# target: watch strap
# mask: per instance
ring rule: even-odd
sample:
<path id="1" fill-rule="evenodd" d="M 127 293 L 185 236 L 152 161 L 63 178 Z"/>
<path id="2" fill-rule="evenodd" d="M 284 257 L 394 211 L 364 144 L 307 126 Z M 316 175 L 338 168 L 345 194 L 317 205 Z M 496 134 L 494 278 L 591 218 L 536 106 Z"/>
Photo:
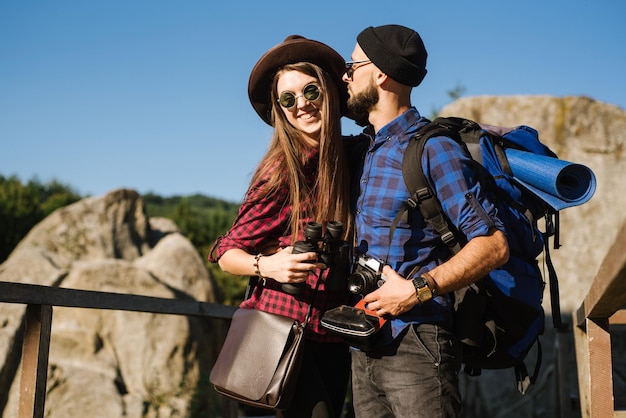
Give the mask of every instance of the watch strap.
<path id="1" fill-rule="evenodd" d="M 411 280 L 415 288 L 417 298 L 420 303 L 424 303 L 432 299 L 434 295 L 429 285 L 427 280 L 422 276 L 417 277 Z"/>
<path id="2" fill-rule="evenodd" d="M 433 297 L 439 296 L 439 292 L 438 287 L 434 279 L 430 273 L 426 272 L 421 275 L 426 280 L 428 285 L 432 292 Z"/>

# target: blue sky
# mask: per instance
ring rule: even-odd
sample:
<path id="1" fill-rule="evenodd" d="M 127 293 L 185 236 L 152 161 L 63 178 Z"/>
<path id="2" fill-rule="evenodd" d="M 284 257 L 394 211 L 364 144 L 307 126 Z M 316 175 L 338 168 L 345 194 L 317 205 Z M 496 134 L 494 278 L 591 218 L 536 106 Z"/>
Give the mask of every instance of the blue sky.
<path id="1" fill-rule="evenodd" d="M 246 97 L 249 73 L 261 54 L 293 33 L 327 43 L 349 60 L 358 33 L 365 27 L 394 23 L 408 26 L 420 32 L 429 53 L 428 76 L 412 95 L 413 103 L 425 116 L 451 102 L 447 92 L 459 85 L 465 88 L 464 96 L 534 94 L 561 96 L 584 95 L 626 109 L 626 51 L 626 2 L 618 0 L 577 1 L 573 0 L 483 1 L 348 1 L 288 2 L 284 1 L 150 0 L 71 1 L 65 0 L 0 0 L 0 176 L 16 175 L 23 181 L 35 178 L 43 182 L 55 179 L 86 195 L 101 195 L 120 186 L 167 196 L 199 193 L 237 202 L 242 198 L 253 170 L 270 142 L 271 130 L 257 116 Z M 345 120 L 344 133 L 356 133 L 359 127 Z"/>

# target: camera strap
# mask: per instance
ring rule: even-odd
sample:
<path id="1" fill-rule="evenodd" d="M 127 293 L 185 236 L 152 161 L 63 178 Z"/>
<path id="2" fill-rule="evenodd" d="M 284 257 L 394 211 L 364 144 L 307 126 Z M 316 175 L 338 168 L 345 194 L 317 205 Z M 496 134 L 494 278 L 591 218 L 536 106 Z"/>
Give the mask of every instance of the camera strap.
<path id="1" fill-rule="evenodd" d="M 388 264 L 389 257 L 390 253 L 391 245 L 395 232 L 397 225 L 403 217 L 407 214 L 408 210 L 406 203 L 405 203 L 395 216 L 393 220 L 389 230 L 388 243 L 388 247 L 386 256 L 384 260 L 384 264 Z"/>

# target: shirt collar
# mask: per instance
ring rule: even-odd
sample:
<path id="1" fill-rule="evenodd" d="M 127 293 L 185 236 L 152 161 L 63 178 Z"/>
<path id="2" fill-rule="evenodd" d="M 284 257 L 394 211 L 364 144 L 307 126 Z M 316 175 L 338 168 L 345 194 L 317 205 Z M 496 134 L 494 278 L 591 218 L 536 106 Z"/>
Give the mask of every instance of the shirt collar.
<path id="1" fill-rule="evenodd" d="M 421 116 L 415 107 L 411 107 L 405 112 L 390 122 L 378 131 L 376 134 L 375 140 L 381 139 L 385 139 L 389 137 L 393 137 L 400 136 L 408 131 L 413 127 L 417 125 L 421 118 Z"/>

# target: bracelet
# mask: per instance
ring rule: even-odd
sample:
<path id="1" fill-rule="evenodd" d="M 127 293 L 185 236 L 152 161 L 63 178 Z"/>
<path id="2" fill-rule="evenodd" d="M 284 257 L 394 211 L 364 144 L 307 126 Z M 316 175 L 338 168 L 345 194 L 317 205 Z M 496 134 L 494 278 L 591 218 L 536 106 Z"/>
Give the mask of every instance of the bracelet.
<path id="1" fill-rule="evenodd" d="M 259 262 L 260 258 L 264 256 L 261 252 L 254 257 L 254 261 L 253 266 L 255 271 L 255 275 L 259 277 L 259 279 L 264 280 L 266 279 L 261 275 L 259 268 Z"/>
<path id="2" fill-rule="evenodd" d="M 422 277 L 427 281 L 428 285 L 431 290 L 433 297 L 438 296 L 439 292 L 437 285 L 433 277 L 427 272 L 421 274 Z"/>

